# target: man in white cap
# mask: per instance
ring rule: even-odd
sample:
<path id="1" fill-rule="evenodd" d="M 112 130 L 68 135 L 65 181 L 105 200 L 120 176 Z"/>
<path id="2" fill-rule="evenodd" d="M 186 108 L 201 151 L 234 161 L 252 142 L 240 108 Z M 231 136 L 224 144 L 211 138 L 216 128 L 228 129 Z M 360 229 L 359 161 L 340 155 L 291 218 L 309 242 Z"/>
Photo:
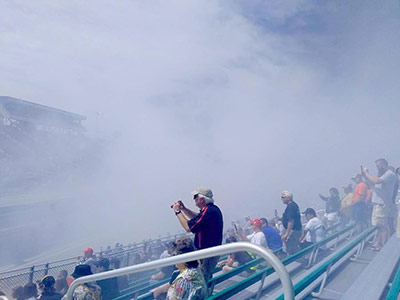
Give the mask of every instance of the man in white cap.
<path id="1" fill-rule="evenodd" d="M 196 249 L 204 249 L 222 244 L 223 228 L 223 217 L 219 208 L 214 204 L 213 193 L 209 188 L 201 187 L 192 192 L 193 197 L 196 206 L 200 209 L 199 214 L 185 207 L 183 203 L 179 201 L 173 204 L 172 207 L 180 223 L 185 230 L 195 234 L 194 242 Z M 212 273 L 218 261 L 219 257 L 211 257 L 206 259 L 201 260 L 201 267 L 205 280 L 207 281 L 212 277 Z"/>

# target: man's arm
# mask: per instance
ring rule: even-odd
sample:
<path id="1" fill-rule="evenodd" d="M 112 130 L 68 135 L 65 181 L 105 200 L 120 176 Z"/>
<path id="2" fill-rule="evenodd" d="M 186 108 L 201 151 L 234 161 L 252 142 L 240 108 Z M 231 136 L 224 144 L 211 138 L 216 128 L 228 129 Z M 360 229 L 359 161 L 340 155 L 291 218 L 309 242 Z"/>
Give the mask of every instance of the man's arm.
<path id="1" fill-rule="evenodd" d="M 187 218 L 188 219 L 190 220 L 191 219 L 197 216 L 198 213 L 195 212 L 185 207 L 182 207 L 181 210 Z"/>
<path id="2" fill-rule="evenodd" d="M 172 207 L 172 209 L 176 212 L 180 212 L 176 214 L 176 215 L 182 227 L 188 232 L 190 232 L 190 229 L 188 225 L 189 218 L 183 214 L 181 208 L 181 204 L 178 202 L 176 202 Z"/>
<path id="3" fill-rule="evenodd" d="M 292 230 L 294 222 L 294 220 L 289 220 L 288 223 L 286 233 L 282 235 L 281 239 L 283 240 L 281 241 L 286 241 L 287 238 L 290 234 Z"/>
<path id="4" fill-rule="evenodd" d="M 151 276 L 151 279 L 156 280 L 160 280 L 164 279 L 165 275 L 161 270 L 159 273 L 158 271 L 158 273 Z"/>
<path id="5" fill-rule="evenodd" d="M 250 242 L 250 241 L 247 237 L 245 233 L 241 230 L 237 230 L 236 233 L 239 239 L 242 241 Z"/>
<path id="6" fill-rule="evenodd" d="M 299 238 L 300 243 L 304 242 L 306 239 L 307 232 L 310 230 L 306 228 L 302 231 L 302 235 L 300 239 Z"/>
<path id="7" fill-rule="evenodd" d="M 362 175 L 369 181 L 374 184 L 378 184 L 383 182 L 383 180 L 379 177 L 375 177 L 370 174 L 369 173 L 368 169 L 367 168 L 363 168 L 363 173 Z"/>
<path id="8" fill-rule="evenodd" d="M 327 201 L 328 197 L 322 196 L 324 195 L 319 194 L 319 196 L 322 200 Z"/>

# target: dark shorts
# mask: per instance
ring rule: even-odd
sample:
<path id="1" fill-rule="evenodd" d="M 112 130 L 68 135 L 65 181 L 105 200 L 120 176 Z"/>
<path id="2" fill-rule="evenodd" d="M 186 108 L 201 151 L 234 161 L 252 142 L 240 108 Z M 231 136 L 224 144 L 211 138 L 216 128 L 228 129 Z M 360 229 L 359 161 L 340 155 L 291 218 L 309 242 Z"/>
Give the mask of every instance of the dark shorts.
<path id="1" fill-rule="evenodd" d="M 356 202 L 352 207 L 352 218 L 357 222 L 366 222 L 367 220 L 367 207 L 365 203 L 363 202 Z"/>

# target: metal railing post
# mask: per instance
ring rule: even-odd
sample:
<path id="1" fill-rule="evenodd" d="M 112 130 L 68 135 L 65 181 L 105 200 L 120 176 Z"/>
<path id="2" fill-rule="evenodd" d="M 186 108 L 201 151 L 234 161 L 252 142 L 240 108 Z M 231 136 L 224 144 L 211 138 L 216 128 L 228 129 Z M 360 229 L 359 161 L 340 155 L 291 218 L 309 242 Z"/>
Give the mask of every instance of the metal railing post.
<path id="1" fill-rule="evenodd" d="M 49 269 L 49 263 L 46 263 L 44 273 L 43 277 L 44 275 L 45 277 L 48 273 Z"/>
<path id="2" fill-rule="evenodd" d="M 29 283 L 33 283 L 34 270 L 35 266 L 32 266 L 30 270 L 29 281 Z"/>
<path id="3" fill-rule="evenodd" d="M 288 272 L 278 257 L 275 256 L 271 250 L 262 247 L 248 242 L 237 242 L 209 248 L 196 251 L 149 262 L 114 270 L 82 277 L 74 280 L 70 286 L 66 295 L 66 300 L 72 300 L 72 296 L 75 289 L 81 284 L 134 273 L 141 272 L 172 265 L 189 261 L 202 259 L 215 256 L 219 256 L 224 254 L 243 251 L 249 251 L 260 256 L 266 260 L 276 272 L 282 283 L 284 298 L 288 300 L 294 300 L 294 293 L 292 281 Z"/>
<path id="4" fill-rule="evenodd" d="M 131 252 L 127 251 L 126 258 L 126 266 L 127 266 L 131 265 L 129 264 L 130 260 L 130 253 Z"/>

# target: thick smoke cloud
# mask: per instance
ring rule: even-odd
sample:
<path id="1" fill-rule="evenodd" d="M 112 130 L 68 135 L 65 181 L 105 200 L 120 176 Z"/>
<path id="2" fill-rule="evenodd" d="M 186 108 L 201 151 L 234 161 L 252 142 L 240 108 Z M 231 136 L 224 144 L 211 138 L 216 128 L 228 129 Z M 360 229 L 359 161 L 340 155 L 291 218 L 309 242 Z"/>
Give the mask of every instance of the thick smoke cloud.
<path id="1" fill-rule="evenodd" d="M 99 163 L 101 171 L 89 178 L 85 188 L 74 191 L 83 203 L 89 202 L 96 216 L 83 223 L 82 232 L 96 234 L 95 228 L 107 228 L 104 239 L 130 241 L 181 230 L 168 206 L 179 197 L 190 204 L 190 191 L 200 185 L 210 186 L 228 221 L 246 215 L 270 217 L 275 209 L 284 210 L 278 195 L 284 189 L 292 190 L 300 206 L 324 207 L 316 195 L 332 186 L 342 187 L 363 163 L 374 170 L 373 160 L 382 156 L 397 166 L 399 149 L 398 134 L 400 47 L 399 2 L 350 1 L 345 3 L 308 1 L 292 1 L 283 5 L 280 1 L 189 1 L 115 1 L 44 1 L 3 3 L 0 15 L 0 92 L 4 94 L 87 115 L 89 132 L 107 139 L 106 154 Z"/>

